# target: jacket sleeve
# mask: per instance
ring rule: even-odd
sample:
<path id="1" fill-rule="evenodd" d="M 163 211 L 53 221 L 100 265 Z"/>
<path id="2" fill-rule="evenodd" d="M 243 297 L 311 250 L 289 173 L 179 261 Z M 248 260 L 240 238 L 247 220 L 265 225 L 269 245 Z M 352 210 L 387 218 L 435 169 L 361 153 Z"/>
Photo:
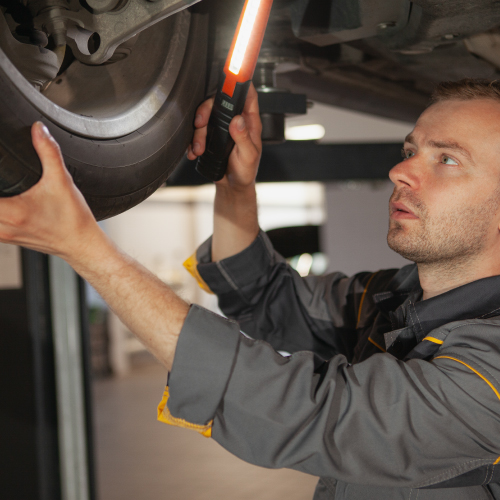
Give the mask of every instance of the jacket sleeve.
<path id="1" fill-rule="evenodd" d="M 237 321 L 244 332 L 253 338 L 266 340 L 277 350 L 292 352 L 303 350 L 312 350 L 326 359 L 337 353 L 343 353 L 350 358 L 358 339 L 356 332 L 360 309 L 367 285 L 373 276 L 372 272 L 363 272 L 349 278 L 341 273 L 334 273 L 324 276 L 310 276 L 303 278 L 287 264 L 284 258 L 274 250 L 266 234 L 261 231 L 257 238 L 247 249 L 236 255 L 218 262 L 211 262 L 211 239 L 204 243 L 196 253 L 196 264 L 193 274 L 197 275 L 203 287 L 208 288 L 218 296 L 220 308 L 226 316 Z"/>
<path id="2" fill-rule="evenodd" d="M 497 341 L 500 322 L 465 323 L 448 334 L 433 362 L 419 360 L 401 361 L 383 352 L 355 365 L 349 365 L 342 354 L 325 362 L 312 352 L 298 352 L 289 357 L 282 357 L 265 342 L 249 339 L 239 334 L 235 323 L 192 306 L 179 340 L 170 381 L 170 398 L 167 409 L 176 417 L 200 425 L 211 423 L 213 438 L 235 455 L 253 464 L 273 468 L 286 467 L 319 476 L 332 477 L 345 482 L 378 486 L 418 488 L 440 483 L 481 466 L 497 464 L 500 460 L 500 354 Z"/>

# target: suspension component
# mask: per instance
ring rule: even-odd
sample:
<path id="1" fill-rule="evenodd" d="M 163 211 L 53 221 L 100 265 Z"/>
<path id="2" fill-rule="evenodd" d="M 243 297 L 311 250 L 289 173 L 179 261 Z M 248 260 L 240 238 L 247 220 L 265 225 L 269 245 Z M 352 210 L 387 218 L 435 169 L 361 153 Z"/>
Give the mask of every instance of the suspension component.
<path id="1" fill-rule="evenodd" d="M 88 8 L 83 8 L 79 0 L 30 0 L 28 5 L 33 18 L 33 22 L 35 29 L 43 31 L 53 40 L 53 44 L 57 47 L 66 45 L 70 46 L 75 57 L 83 63 L 93 65 L 103 64 L 111 58 L 118 47 L 145 29 L 159 21 L 191 6 L 201 0 L 157 0 L 153 2 L 146 0 L 87 0 Z"/>
<path id="2" fill-rule="evenodd" d="M 261 51 L 254 76 L 253 81 L 258 94 L 260 115 L 262 124 L 262 141 L 269 144 L 285 142 L 285 115 L 307 114 L 307 99 L 305 94 L 295 94 L 286 89 L 278 88 L 276 80 L 277 74 L 292 71 L 298 68 L 300 63 L 299 55 L 290 50 L 269 46 Z"/>

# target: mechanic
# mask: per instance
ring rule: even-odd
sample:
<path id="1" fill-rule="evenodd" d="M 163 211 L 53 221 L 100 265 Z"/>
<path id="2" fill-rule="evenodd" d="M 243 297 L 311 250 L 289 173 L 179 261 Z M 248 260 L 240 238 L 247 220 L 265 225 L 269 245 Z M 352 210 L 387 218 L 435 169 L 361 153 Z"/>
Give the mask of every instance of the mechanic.
<path id="1" fill-rule="evenodd" d="M 404 160 L 391 170 L 390 177 L 395 186 L 390 202 L 389 247 L 416 263 L 397 270 L 361 273 L 349 278 L 339 273 L 301 279 L 274 250 L 258 226 L 255 181 L 261 151 L 260 126 L 256 91 L 251 87 L 243 116 L 234 118 L 230 130 L 236 144 L 226 177 L 216 185 L 214 234 L 189 262 L 200 283 L 218 295 L 222 309 L 231 319 L 226 319 L 181 300 L 167 286 L 116 247 L 102 231 L 65 168 L 57 143 L 40 122 L 32 128 L 33 143 L 44 168 L 40 182 L 24 194 L 0 201 L 0 240 L 60 256 L 96 288 L 112 309 L 169 370 L 169 384 L 159 414 L 160 420 L 199 431 L 250 463 L 273 468 L 288 467 L 321 477 L 314 499 L 500 499 L 500 391 L 500 82 L 465 81 L 441 84 L 404 144 Z M 211 100 L 200 105 L 195 121 L 196 132 L 188 154 L 191 160 L 202 153 Z M 292 356 L 281 356 L 276 350 L 287 350 Z"/>

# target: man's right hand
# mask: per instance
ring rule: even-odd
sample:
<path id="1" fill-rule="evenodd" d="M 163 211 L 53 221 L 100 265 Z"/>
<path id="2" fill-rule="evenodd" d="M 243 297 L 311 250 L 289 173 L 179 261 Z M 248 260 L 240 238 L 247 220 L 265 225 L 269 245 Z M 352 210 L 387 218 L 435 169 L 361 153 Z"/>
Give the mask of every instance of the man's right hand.
<path id="1" fill-rule="evenodd" d="M 257 92 L 251 83 L 244 108 L 241 116 L 235 116 L 230 124 L 229 131 L 235 142 L 235 146 L 229 158 L 226 176 L 216 184 L 236 190 L 245 189 L 254 184 L 262 151 L 262 143 L 261 139 L 262 127 L 259 113 Z M 205 150 L 207 127 L 213 104 L 215 98 L 210 98 L 198 107 L 194 124 L 196 128 L 193 139 L 188 151 L 188 159 L 193 160 L 202 155 Z"/>
<path id="2" fill-rule="evenodd" d="M 212 243 L 212 261 L 218 261 L 236 254 L 248 247 L 255 239 L 259 232 L 255 183 L 262 150 L 262 143 L 261 139 L 262 127 L 259 113 L 257 92 L 251 83 L 242 115 L 234 117 L 228 130 L 235 142 L 235 146 L 229 158 L 227 172 L 223 179 L 216 183 L 216 194 L 214 208 L 214 229 Z M 208 123 L 213 104 L 213 99 L 209 99 L 198 108 L 195 120 L 195 131 L 192 143 L 188 150 L 188 159 L 193 160 L 204 153 Z"/>

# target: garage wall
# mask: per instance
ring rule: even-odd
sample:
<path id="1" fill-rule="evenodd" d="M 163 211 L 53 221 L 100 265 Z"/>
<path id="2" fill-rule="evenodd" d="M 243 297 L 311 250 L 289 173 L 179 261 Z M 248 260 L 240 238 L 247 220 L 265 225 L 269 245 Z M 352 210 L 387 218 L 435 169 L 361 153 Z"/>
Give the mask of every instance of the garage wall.
<path id="1" fill-rule="evenodd" d="M 312 108 L 308 109 L 307 114 L 288 117 L 285 122 L 287 127 L 312 124 L 321 124 L 325 129 L 325 136 L 318 142 L 323 144 L 378 143 L 403 142 L 404 138 L 413 128 L 413 124 L 389 119 L 368 114 L 314 102 Z"/>

